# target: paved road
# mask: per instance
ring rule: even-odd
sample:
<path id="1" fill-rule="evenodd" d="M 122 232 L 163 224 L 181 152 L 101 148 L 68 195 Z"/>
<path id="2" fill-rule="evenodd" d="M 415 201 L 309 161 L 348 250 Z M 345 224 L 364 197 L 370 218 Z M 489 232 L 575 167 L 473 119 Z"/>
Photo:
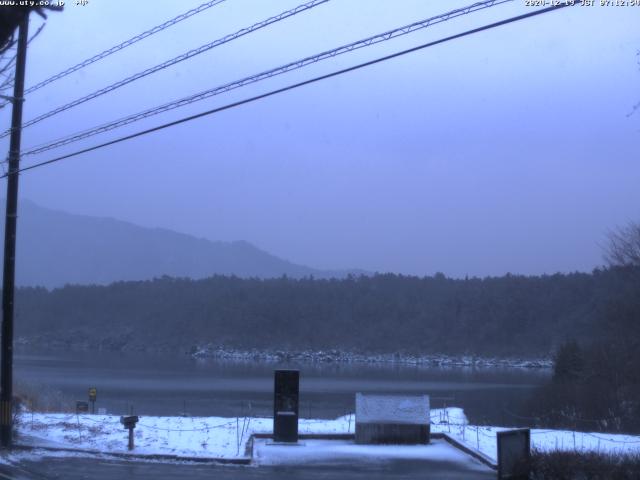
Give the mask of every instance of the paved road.
<path id="1" fill-rule="evenodd" d="M 177 478 L 194 479 L 281 479 L 289 480 L 302 479 L 386 480 L 393 479 L 463 479 L 467 480 L 484 479 L 495 479 L 495 472 L 479 464 L 470 464 L 462 465 L 446 462 L 433 462 L 398 460 L 355 465 L 351 463 L 324 465 L 315 464 L 311 466 L 298 465 L 288 466 L 224 466 L 208 464 L 178 464 L 151 462 L 139 462 L 85 458 L 57 458 L 33 459 L 16 457 L 11 465 L 0 465 L 0 479 L 33 480 L 55 479 L 76 480 L 84 479 L 99 480 L 152 479 L 165 480 L 173 480 Z"/>

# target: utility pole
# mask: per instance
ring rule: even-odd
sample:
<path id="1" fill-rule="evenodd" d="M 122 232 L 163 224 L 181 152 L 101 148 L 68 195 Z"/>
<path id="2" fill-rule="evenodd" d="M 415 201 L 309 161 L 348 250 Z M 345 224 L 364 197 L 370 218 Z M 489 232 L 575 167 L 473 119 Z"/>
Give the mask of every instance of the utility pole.
<path id="1" fill-rule="evenodd" d="M 10 448 L 12 444 L 13 344 L 16 236 L 19 168 L 21 141 L 22 115 L 29 16 L 29 10 L 24 8 L 24 16 L 19 25 L 19 32 L 14 83 L 14 92 L 12 102 L 12 121 L 8 165 L 6 211 L 3 279 L 2 298 L 2 307 L 0 391 L 0 447 L 5 448 Z"/>

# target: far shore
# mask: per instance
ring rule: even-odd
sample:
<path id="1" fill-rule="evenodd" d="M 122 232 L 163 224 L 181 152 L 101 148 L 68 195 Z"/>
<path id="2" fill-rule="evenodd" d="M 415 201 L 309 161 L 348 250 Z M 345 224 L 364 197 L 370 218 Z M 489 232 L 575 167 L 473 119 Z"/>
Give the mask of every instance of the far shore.
<path id="1" fill-rule="evenodd" d="M 453 368 L 506 368 L 549 369 L 553 368 L 553 360 L 548 357 L 518 357 L 444 354 L 439 353 L 427 354 L 420 354 L 408 352 L 364 352 L 344 351 L 336 349 L 316 350 L 260 349 L 243 349 L 209 343 L 209 344 L 190 346 L 160 345 L 145 345 L 128 343 L 73 341 L 54 341 L 41 338 L 29 339 L 23 338 L 16 339 L 16 352 L 30 352 L 82 351 L 142 354 L 167 354 L 186 355 L 195 359 L 240 362 L 295 363 L 332 364 L 367 364 Z"/>
<path id="2" fill-rule="evenodd" d="M 544 358 L 513 358 L 487 357 L 464 355 L 460 356 L 439 354 L 421 355 L 402 353 L 364 353 L 344 352 L 336 350 L 305 351 L 263 350 L 239 350 L 210 345 L 202 347 L 194 347 L 189 354 L 195 358 L 237 361 L 257 361 L 278 363 L 287 362 L 318 363 L 347 363 L 411 365 L 431 367 L 505 368 L 530 368 L 549 369 L 553 367 L 553 360 Z"/>

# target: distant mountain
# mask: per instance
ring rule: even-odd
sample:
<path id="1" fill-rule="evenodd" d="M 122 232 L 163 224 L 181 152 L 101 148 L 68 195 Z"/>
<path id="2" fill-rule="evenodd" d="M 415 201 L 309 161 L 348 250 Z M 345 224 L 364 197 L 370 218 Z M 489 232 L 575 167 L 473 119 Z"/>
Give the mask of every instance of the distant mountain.
<path id="1" fill-rule="evenodd" d="M 322 278 L 347 276 L 348 271 L 325 271 L 295 264 L 272 255 L 244 241 L 228 242 L 212 241 L 158 228 L 146 228 L 120 220 L 72 214 L 41 207 L 27 200 L 21 200 L 19 206 L 16 282 L 22 286 L 44 286 L 50 288 L 71 284 L 103 284 L 125 280 L 143 280 L 164 276 L 202 278 L 216 274 L 263 278 L 278 277 L 284 275 L 295 278 L 310 276 Z M 4 239 L 4 221 L 5 201 L 0 203 L 0 238 Z"/>

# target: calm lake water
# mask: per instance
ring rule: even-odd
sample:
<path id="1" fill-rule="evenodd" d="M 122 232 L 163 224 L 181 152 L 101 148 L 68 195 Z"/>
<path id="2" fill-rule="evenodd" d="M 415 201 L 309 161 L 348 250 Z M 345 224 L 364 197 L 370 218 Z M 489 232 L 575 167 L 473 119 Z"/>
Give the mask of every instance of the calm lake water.
<path id="1" fill-rule="evenodd" d="M 98 388 L 96 408 L 103 407 L 110 413 L 124 414 L 132 410 L 139 415 L 177 415 L 184 411 L 193 416 L 271 416 L 272 409 L 273 370 L 279 368 L 296 368 L 301 371 L 300 400 L 301 417 L 332 418 L 354 411 L 354 396 L 355 392 L 424 393 L 431 395 L 431 407 L 454 406 L 463 407 L 472 421 L 515 426 L 518 421 L 509 413 L 516 411 L 537 386 L 548 380 L 551 371 L 535 369 L 482 369 L 350 364 L 240 363 L 209 360 L 196 360 L 186 356 L 170 356 L 111 353 L 71 352 L 38 353 L 18 352 L 15 357 L 15 384 L 37 393 L 36 408 L 67 406 L 73 410 L 76 400 L 87 400 L 89 387 Z"/>

